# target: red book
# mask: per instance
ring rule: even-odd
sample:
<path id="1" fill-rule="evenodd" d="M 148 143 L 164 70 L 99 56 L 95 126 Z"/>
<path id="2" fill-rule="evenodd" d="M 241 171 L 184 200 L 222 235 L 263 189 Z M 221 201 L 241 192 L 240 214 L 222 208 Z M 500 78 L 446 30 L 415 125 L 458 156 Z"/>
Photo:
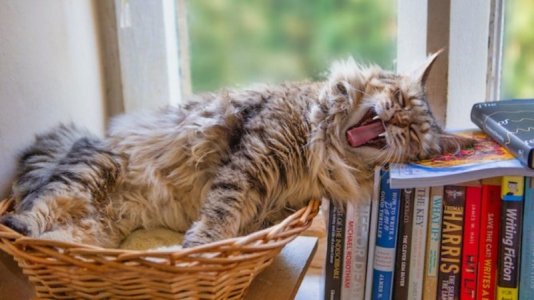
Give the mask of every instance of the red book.
<path id="1" fill-rule="evenodd" d="M 467 186 L 466 191 L 465 216 L 464 223 L 464 232 L 463 243 L 462 262 L 460 299 L 476 299 L 477 281 L 477 269 L 479 261 L 480 223 L 482 190 L 481 186 Z"/>
<path id="2" fill-rule="evenodd" d="M 499 239 L 501 200 L 500 199 L 500 186 L 483 184 L 482 189 L 482 195 L 480 219 L 480 243 L 479 254 L 478 277 L 476 299 L 492 300 L 495 299 L 496 293 L 497 267 Z"/>

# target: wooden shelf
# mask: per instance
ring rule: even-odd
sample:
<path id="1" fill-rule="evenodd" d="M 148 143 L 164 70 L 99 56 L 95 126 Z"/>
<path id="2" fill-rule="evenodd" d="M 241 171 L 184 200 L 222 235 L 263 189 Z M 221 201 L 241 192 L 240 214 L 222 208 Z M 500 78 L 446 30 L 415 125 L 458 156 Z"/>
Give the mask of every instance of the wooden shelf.
<path id="1" fill-rule="evenodd" d="M 300 236 L 285 246 L 279 255 L 274 259 L 273 263 L 257 276 L 251 285 L 245 299 L 256 300 L 260 299 L 273 300 L 291 300 L 295 298 L 300 285 L 317 249 L 318 241 L 318 237 L 308 237 Z"/>

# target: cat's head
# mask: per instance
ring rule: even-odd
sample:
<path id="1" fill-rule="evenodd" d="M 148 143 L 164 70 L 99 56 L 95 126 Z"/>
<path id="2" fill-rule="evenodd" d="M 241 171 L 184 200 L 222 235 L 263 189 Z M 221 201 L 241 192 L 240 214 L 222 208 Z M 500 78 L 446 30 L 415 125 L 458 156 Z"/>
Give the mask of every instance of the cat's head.
<path id="1" fill-rule="evenodd" d="M 354 154 L 367 160 L 379 163 L 390 162 L 403 162 L 428 158 L 435 154 L 458 151 L 462 146 L 472 143 L 471 140 L 444 132 L 433 116 L 426 98 L 425 84 L 433 64 L 439 53 L 435 53 L 422 66 L 409 74 L 398 74 L 383 70 L 376 66 L 362 67 L 351 59 L 333 64 L 329 77 L 321 96 L 321 110 L 327 115 L 326 122 L 330 128 L 330 134 L 336 135 L 340 147 L 350 154 Z"/>

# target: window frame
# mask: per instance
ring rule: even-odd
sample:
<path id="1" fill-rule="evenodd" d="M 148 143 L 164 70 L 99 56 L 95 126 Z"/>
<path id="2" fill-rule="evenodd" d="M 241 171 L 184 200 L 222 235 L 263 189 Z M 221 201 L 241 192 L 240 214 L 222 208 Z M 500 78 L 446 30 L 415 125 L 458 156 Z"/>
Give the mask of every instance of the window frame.
<path id="1" fill-rule="evenodd" d="M 182 100 L 183 96 L 191 92 L 187 48 L 186 37 L 182 39 L 181 35 L 187 32 L 185 18 L 185 0 L 153 0 L 149 1 L 139 0 L 115 0 L 113 1 L 97 1 L 96 5 L 100 16 L 99 20 L 102 48 L 102 59 L 104 66 L 104 75 L 106 79 L 106 89 L 108 117 L 134 111 L 159 108 L 164 105 L 178 105 Z M 124 22 L 125 18 L 129 21 Z"/>
<path id="2" fill-rule="evenodd" d="M 471 1 L 455 0 L 397 0 L 397 68 L 401 73 L 416 68 L 415 63 L 422 63 L 427 55 L 441 49 L 445 50 L 435 64 L 427 83 L 428 98 L 438 122 L 451 129 L 474 127 L 469 118 L 469 113 L 473 104 L 480 101 L 497 100 L 500 94 L 500 81 L 502 54 L 502 36 L 504 12 L 503 0 L 475 0 Z M 107 80 L 108 112 L 110 116 L 129 111 L 154 108 L 166 104 L 176 105 L 186 96 L 191 94 L 191 78 L 188 47 L 189 40 L 187 28 L 187 0 L 154 0 L 148 5 L 142 0 L 97 1 L 101 18 L 104 70 Z M 126 3 L 129 7 L 132 25 L 126 28 L 120 26 L 120 19 Z M 146 72 L 145 65 L 150 65 L 152 72 Z M 155 47 L 164 51 L 152 51 Z"/>
<path id="3" fill-rule="evenodd" d="M 436 0 L 398 0 L 398 41 L 397 58 L 399 71 L 406 71 L 408 62 L 422 62 L 426 55 L 441 49 L 445 50 L 437 60 L 427 84 L 428 98 L 438 122 L 450 129 L 474 128 L 470 120 L 470 111 L 473 104 L 484 101 L 498 100 L 500 93 L 500 81 L 502 54 L 502 36 L 504 12 L 503 0 L 494 0 L 490 1 L 480 0 L 467 1 L 459 0 L 444 1 Z"/>

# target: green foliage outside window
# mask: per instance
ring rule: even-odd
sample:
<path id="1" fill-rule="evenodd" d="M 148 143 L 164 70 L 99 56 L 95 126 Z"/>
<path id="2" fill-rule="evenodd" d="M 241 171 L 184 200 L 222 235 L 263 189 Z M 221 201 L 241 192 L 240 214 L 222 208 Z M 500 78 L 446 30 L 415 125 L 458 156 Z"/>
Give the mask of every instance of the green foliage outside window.
<path id="1" fill-rule="evenodd" d="M 505 30 L 504 43 L 502 83 L 502 95 L 503 99 L 512 98 L 534 98 L 534 1 L 530 0 L 509 0 L 506 7 Z"/>
<path id="2" fill-rule="evenodd" d="M 351 55 L 363 62 L 374 63 L 386 68 L 393 68 L 396 39 L 396 1 L 350 0 L 190 0 L 188 4 L 188 15 L 190 42 L 192 82 L 194 92 L 211 91 L 223 87 L 241 86 L 258 82 L 277 82 L 290 80 L 319 79 L 331 61 Z M 506 11 L 502 83 L 502 98 L 534 98 L 534 0 L 508 0 L 506 4 Z"/>
<path id="3" fill-rule="evenodd" d="M 320 78 L 332 60 L 352 56 L 367 63 L 374 63 L 392 69 L 395 52 L 396 18 L 395 0 L 380 1 L 366 0 L 276 0 L 269 1 L 248 0 L 188 0 L 188 14 L 193 92 L 210 91 L 223 87 L 241 86 L 258 82 L 274 82 Z"/>

